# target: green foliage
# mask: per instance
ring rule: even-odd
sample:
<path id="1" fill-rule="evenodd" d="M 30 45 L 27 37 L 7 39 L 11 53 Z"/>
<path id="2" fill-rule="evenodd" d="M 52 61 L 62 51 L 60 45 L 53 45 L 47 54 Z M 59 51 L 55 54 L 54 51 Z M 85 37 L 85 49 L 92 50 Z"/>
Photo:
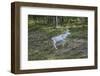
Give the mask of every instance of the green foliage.
<path id="1" fill-rule="evenodd" d="M 88 21 L 86 17 L 77 17 L 61 16 L 45 16 L 33 15 L 29 15 L 28 18 L 28 60 L 42 60 L 59 59 L 71 59 L 75 58 L 73 59 L 80 58 L 87 58 L 87 27 Z M 68 28 L 71 34 L 67 39 L 66 37 L 66 42 L 63 48 L 63 46 L 58 46 L 58 47 L 57 51 L 53 46 L 51 39 L 53 37 L 61 34 L 68 30 Z"/>

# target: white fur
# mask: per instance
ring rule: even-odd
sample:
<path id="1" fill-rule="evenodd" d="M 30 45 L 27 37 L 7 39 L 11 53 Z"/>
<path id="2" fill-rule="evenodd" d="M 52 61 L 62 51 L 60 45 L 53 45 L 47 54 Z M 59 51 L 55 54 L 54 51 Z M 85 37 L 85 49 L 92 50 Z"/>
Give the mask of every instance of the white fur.
<path id="1" fill-rule="evenodd" d="M 51 38 L 53 42 L 53 47 L 54 45 L 55 49 L 59 49 L 57 47 L 57 42 L 61 42 L 64 43 L 65 42 L 65 38 L 69 37 L 67 36 L 70 35 L 70 32 L 68 31 L 62 34 Z"/>

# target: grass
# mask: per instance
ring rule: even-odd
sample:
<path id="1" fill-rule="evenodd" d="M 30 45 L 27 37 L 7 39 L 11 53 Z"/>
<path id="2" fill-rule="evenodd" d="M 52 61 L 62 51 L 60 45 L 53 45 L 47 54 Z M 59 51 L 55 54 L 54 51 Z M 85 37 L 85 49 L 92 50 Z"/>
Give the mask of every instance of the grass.
<path id="1" fill-rule="evenodd" d="M 28 35 L 28 60 L 48 60 L 52 59 L 50 60 L 55 59 L 74 59 L 81 58 L 85 58 L 89 57 L 87 55 L 87 29 L 83 29 L 82 27 L 80 28 L 69 28 L 71 33 L 71 35 L 66 39 L 66 43 L 64 47 L 60 46 L 58 46 L 58 49 L 55 49 L 52 44 L 51 37 L 58 35 L 62 33 L 67 29 L 65 28 L 56 28 L 56 29 L 52 27 L 48 27 L 44 28 L 46 27 L 39 28 L 35 27 L 37 28 L 32 27 L 34 28 L 29 28 Z"/>

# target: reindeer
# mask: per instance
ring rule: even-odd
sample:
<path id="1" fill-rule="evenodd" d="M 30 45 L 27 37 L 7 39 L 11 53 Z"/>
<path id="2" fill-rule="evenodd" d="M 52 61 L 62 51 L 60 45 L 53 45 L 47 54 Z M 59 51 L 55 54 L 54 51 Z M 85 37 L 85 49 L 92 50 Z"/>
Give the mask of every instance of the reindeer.
<path id="1" fill-rule="evenodd" d="M 70 33 L 71 32 L 67 31 L 62 34 L 51 38 L 53 42 L 53 45 L 55 49 L 59 49 L 57 47 L 57 43 L 60 43 L 58 42 L 63 43 L 63 47 L 65 43 L 65 39 L 69 36 L 67 35 L 70 35 Z"/>

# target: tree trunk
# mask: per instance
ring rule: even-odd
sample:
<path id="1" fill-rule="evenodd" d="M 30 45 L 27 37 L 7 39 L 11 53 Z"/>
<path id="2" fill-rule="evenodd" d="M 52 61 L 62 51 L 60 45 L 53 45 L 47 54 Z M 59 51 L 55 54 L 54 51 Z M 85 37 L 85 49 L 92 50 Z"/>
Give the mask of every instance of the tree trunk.
<path id="1" fill-rule="evenodd" d="M 58 17 L 56 15 L 55 22 L 55 29 L 58 25 Z"/>

